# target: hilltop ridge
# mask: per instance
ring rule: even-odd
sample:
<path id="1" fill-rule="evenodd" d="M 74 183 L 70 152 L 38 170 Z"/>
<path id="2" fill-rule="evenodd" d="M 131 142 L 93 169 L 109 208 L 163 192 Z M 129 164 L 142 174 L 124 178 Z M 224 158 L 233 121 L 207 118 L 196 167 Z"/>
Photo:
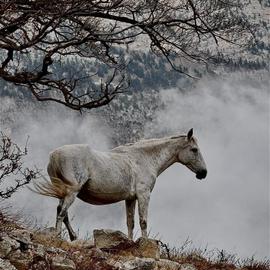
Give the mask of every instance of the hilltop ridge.
<path id="1" fill-rule="evenodd" d="M 121 231 L 103 230 L 94 230 L 94 234 L 93 239 L 79 240 L 72 242 L 56 237 L 53 228 L 49 228 L 41 230 L 34 229 L 30 229 L 17 223 L 13 220 L 0 212 L 0 269 L 7 270 L 85 270 L 175 270 L 268 270 L 270 266 L 270 261 L 258 262 L 253 259 L 245 260 L 241 262 L 233 255 L 226 254 L 223 250 L 218 252 L 215 257 L 205 256 L 205 251 L 195 249 L 187 251 L 183 249 L 179 250 L 171 249 L 165 244 L 158 240 L 138 238 L 135 242 L 130 240 Z"/>

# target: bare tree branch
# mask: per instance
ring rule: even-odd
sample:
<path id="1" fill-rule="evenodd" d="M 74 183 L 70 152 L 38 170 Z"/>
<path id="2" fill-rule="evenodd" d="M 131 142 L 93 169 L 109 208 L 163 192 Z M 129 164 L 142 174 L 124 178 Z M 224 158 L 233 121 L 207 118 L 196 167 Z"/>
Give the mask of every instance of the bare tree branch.
<path id="1" fill-rule="evenodd" d="M 26 87 L 38 101 L 52 101 L 63 104 L 75 110 L 88 109 L 94 108 L 108 104 L 116 95 L 123 92 L 129 85 L 126 80 L 125 69 L 119 50 L 124 50 L 127 44 L 136 44 L 150 48 L 156 55 L 163 55 L 168 62 L 175 70 L 184 73 L 179 62 L 183 59 L 195 62 L 207 62 L 211 57 L 205 47 L 205 42 L 212 41 L 217 45 L 221 42 L 236 44 L 239 36 L 245 34 L 251 38 L 252 33 L 246 18 L 242 12 L 242 6 L 245 1 L 233 0 L 225 1 L 213 0 L 152 0 L 148 1 L 140 0 L 53 0 L 49 2 L 44 0 L 14 0 L 6 1 L 0 0 L 0 48 L 2 59 L 0 70 L 0 77 L 9 82 Z M 81 78 L 64 76 L 59 78 L 54 69 L 59 60 L 64 66 L 65 60 L 74 55 L 80 59 L 87 59 L 89 65 L 95 65 L 96 61 L 106 65 L 113 75 L 106 75 L 95 94 L 79 93 L 76 87 Z M 29 57 L 39 63 L 38 67 L 24 64 L 25 57 Z M 88 74 L 94 84 L 99 83 L 99 78 Z"/>
<path id="2" fill-rule="evenodd" d="M 0 135 L 0 183 L 1 187 L 0 194 L 0 198 L 6 199 L 10 197 L 20 188 L 28 184 L 32 179 L 36 179 L 40 172 L 36 169 L 23 168 L 23 163 L 22 159 L 27 155 L 27 142 L 23 150 L 16 144 L 12 142 L 10 138 L 1 132 Z"/>

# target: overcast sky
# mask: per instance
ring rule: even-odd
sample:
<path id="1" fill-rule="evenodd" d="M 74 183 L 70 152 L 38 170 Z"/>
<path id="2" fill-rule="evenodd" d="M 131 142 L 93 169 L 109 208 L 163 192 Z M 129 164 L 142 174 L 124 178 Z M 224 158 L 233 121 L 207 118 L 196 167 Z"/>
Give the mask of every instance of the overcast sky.
<path id="1" fill-rule="evenodd" d="M 208 168 L 208 177 L 202 181 L 197 180 L 192 172 L 180 164 L 173 165 L 159 177 L 151 198 L 149 214 L 149 227 L 152 237 L 156 235 L 172 246 L 180 246 L 188 238 L 192 240 L 195 247 L 224 249 L 241 257 L 252 257 L 263 258 L 270 255 L 269 244 L 269 124 L 269 89 L 251 81 L 230 79 L 202 80 L 194 91 L 184 95 L 178 89 L 164 89 L 160 96 L 167 106 L 156 113 L 155 121 L 146 125 L 145 136 L 150 138 L 152 134 L 165 133 L 169 135 L 186 133 L 192 126 Z M 64 144 L 77 143 L 88 143 L 98 150 L 108 150 L 110 129 L 92 115 L 82 119 L 78 114 L 58 108 L 47 112 L 26 112 L 16 115 L 16 131 L 11 134 L 21 143 L 30 135 L 29 148 L 29 162 L 45 170 L 48 159 L 48 153 L 56 147 Z M 126 232 L 124 202 L 108 206 L 93 206 L 77 200 L 71 208 L 72 223 L 82 238 L 96 228 L 106 228 L 119 229 Z M 31 215 L 43 224 L 54 225 L 56 212 L 57 200 L 53 198 L 43 197 L 24 189 L 15 196 L 11 202 L 14 206 Z M 140 236 L 137 218 L 136 220 L 136 235 Z"/>

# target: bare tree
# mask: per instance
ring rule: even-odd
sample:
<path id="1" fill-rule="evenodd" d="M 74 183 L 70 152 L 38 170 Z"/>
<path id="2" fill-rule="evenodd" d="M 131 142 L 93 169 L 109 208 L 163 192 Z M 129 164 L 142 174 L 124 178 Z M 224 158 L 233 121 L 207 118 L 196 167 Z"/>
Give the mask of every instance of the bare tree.
<path id="1" fill-rule="evenodd" d="M 20 188 L 28 184 L 33 179 L 37 178 L 40 172 L 36 169 L 23 168 L 23 159 L 27 154 L 27 146 L 26 144 L 23 150 L 16 144 L 12 142 L 10 138 L 2 133 L 0 133 L 0 183 L 1 187 L 0 192 L 0 198 L 5 199 L 9 198 L 13 194 Z"/>
<path id="2" fill-rule="evenodd" d="M 235 43 L 241 34 L 250 34 L 247 21 L 242 13 L 242 7 L 239 0 L 94 0 L 12 0 L 6 1 L 1 0 L 0 5 L 0 46 L 2 61 L 0 68 L 0 77 L 9 82 L 22 86 L 32 93 L 37 100 L 58 102 L 76 110 L 96 108 L 108 104 L 115 96 L 124 91 L 128 86 L 128 82 L 125 72 L 125 63 L 122 51 L 128 48 L 143 43 L 144 47 L 149 47 L 156 55 L 163 56 L 174 69 L 183 72 L 180 62 L 186 60 L 198 62 L 206 62 L 211 56 L 205 43 L 211 40 L 217 45 L 221 42 Z M 83 60 L 89 60 L 88 64 L 94 66 L 97 61 L 106 65 L 111 72 L 101 82 L 95 74 L 89 74 L 83 78 L 76 74 L 57 76 L 53 68 L 59 62 L 63 64 L 68 57 L 77 57 Z M 88 79 L 99 85 L 98 90 L 86 88 L 82 91 L 76 91 L 81 79 Z M 40 64 L 34 65 L 23 65 L 23 59 L 28 57 L 34 58 Z"/>

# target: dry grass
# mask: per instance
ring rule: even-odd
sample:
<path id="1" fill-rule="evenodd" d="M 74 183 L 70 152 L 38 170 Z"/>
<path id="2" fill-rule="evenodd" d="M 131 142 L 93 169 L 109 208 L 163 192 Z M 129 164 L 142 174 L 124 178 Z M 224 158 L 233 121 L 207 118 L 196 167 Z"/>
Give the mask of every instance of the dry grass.
<path id="1" fill-rule="evenodd" d="M 33 238 L 33 243 L 36 243 L 41 244 L 46 247 L 51 247 L 63 249 L 63 250 L 68 251 L 71 249 L 71 246 L 69 242 L 65 240 L 60 238 L 53 234 L 45 234 L 41 232 L 38 231 L 34 233 Z"/>
<path id="2" fill-rule="evenodd" d="M 253 258 L 249 259 L 247 259 L 242 261 L 242 270 L 269 270 L 270 268 L 270 261 L 269 259 L 264 261 L 258 261 Z"/>
<path id="3" fill-rule="evenodd" d="M 253 258 L 241 260 L 234 254 L 230 254 L 222 250 L 217 250 L 199 249 L 191 247 L 192 243 L 190 240 L 186 240 L 182 246 L 178 249 L 173 248 L 169 248 L 168 245 L 164 244 L 163 245 L 161 257 L 167 259 L 175 261 L 181 264 L 192 264 L 199 270 L 234 270 L 238 269 L 245 270 L 270 270 L 270 260 L 258 261 Z"/>
<path id="4" fill-rule="evenodd" d="M 15 229 L 21 229 L 23 225 L 23 223 L 21 215 L 18 213 L 11 213 L 10 209 L 11 208 L 7 206 L 3 207 L 4 206 L 0 207 L 0 231 L 1 233 L 5 232 L 9 232 L 14 230 Z"/>

